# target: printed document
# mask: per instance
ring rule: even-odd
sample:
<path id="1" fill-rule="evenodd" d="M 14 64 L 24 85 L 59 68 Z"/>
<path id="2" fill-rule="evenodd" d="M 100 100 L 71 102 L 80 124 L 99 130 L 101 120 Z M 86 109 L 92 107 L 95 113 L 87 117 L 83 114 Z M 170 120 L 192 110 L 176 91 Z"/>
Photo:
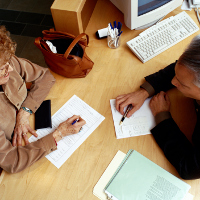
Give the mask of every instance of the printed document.
<path id="1" fill-rule="evenodd" d="M 45 157 L 51 162 L 59 169 L 62 165 L 73 153 L 87 138 L 101 123 L 105 118 L 78 97 L 75 94 L 70 100 L 65 103 L 52 117 L 52 128 L 48 128 L 37 130 L 38 137 L 31 136 L 29 139 L 29 142 L 33 142 L 49 134 L 55 130 L 59 125 L 59 124 L 63 122 L 74 115 L 78 115 L 86 121 L 86 123 L 83 127 L 83 128 L 79 133 L 71 135 L 65 137 L 60 141 L 58 142 L 57 146 L 57 150 L 53 151 Z"/>
<path id="2" fill-rule="evenodd" d="M 110 101 L 111 109 L 113 117 L 114 125 L 117 139 L 126 138 L 130 137 L 143 135 L 150 134 L 150 130 L 155 126 L 155 120 L 153 115 L 151 111 L 149 106 L 150 98 L 148 98 L 144 103 L 139 110 L 138 110 L 130 117 L 125 119 L 122 125 L 119 125 L 120 122 L 122 118 L 121 112 L 120 114 L 116 109 L 115 104 L 115 99 L 111 99 Z"/>

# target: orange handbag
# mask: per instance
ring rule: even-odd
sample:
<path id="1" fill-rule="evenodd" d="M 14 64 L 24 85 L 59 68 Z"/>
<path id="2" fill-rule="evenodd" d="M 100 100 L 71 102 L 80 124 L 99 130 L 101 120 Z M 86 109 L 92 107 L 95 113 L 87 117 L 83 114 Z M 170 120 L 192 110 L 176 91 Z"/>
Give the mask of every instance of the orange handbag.
<path id="1" fill-rule="evenodd" d="M 43 38 L 39 37 L 35 39 L 35 45 L 40 49 L 43 54 L 46 63 L 49 68 L 54 72 L 60 75 L 64 76 L 68 78 L 81 78 L 86 76 L 91 70 L 94 64 L 92 60 L 88 57 L 85 51 L 85 49 L 88 45 L 89 41 L 89 37 L 87 34 L 83 33 L 77 36 L 77 37 L 71 34 L 59 31 L 55 31 L 54 29 L 49 29 L 51 30 L 46 30 L 42 31 L 43 35 Z M 51 42 L 56 48 L 57 49 L 57 53 L 53 53 L 50 48 L 47 44 L 46 42 L 47 40 Z M 86 39 L 83 38 L 83 36 L 86 36 Z"/>

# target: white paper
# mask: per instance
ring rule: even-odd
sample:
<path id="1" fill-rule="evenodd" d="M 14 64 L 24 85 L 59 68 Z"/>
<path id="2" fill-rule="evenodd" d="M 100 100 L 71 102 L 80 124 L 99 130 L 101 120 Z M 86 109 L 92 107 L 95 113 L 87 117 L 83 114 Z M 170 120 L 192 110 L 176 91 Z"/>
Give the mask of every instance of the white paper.
<path id="1" fill-rule="evenodd" d="M 37 130 L 38 137 L 31 136 L 29 139 L 29 142 L 33 142 L 47 135 L 55 130 L 59 125 L 59 124 L 63 122 L 74 115 L 78 115 L 86 121 L 86 123 L 83 127 L 83 128 L 79 133 L 67 136 L 57 143 L 57 150 L 53 151 L 45 157 L 51 162 L 59 169 L 62 165 L 73 153 L 87 138 L 100 124 L 105 118 L 100 114 L 83 101 L 75 95 L 69 100 L 52 116 L 52 128 L 48 128 Z"/>
<path id="2" fill-rule="evenodd" d="M 184 0 L 181 7 L 182 10 L 187 10 L 191 11 L 191 8 L 189 8 L 189 4 L 187 0 Z"/>
<path id="3" fill-rule="evenodd" d="M 193 195 L 189 193 L 187 193 L 183 200 L 193 200 Z"/>
<path id="4" fill-rule="evenodd" d="M 104 191 L 104 189 L 109 181 L 112 177 L 119 166 L 123 160 L 126 155 L 126 154 L 122 152 L 119 150 L 103 174 L 95 186 L 93 190 L 93 194 L 99 198 L 99 199 L 103 200 L 107 200 L 107 196 Z"/>
<path id="5" fill-rule="evenodd" d="M 119 125 L 120 122 L 122 118 L 121 112 L 120 114 L 116 109 L 115 104 L 115 99 L 111 99 L 110 102 L 113 118 L 116 135 L 117 140 L 118 139 L 131 137 L 136 136 L 145 135 L 150 134 L 150 130 L 155 126 L 155 120 L 153 115 L 151 111 L 149 106 L 150 98 L 148 98 L 144 103 L 139 110 L 138 110 L 129 118 L 125 118 L 123 125 Z"/>

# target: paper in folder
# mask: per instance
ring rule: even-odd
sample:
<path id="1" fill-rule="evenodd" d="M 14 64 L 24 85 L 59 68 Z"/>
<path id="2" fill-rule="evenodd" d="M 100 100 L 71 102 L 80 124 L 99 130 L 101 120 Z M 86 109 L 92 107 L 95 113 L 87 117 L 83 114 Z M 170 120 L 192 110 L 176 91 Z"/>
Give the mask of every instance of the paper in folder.
<path id="1" fill-rule="evenodd" d="M 136 151 L 134 150 L 129 150 L 125 157 L 112 177 L 104 189 L 104 191 L 107 195 L 107 199 L 118 200 L 153 200 L 157 199 L 162 200 L 183 200 L 186 196 L 190 188 L 188 184 L 171 174 L 148 159 Z"/>

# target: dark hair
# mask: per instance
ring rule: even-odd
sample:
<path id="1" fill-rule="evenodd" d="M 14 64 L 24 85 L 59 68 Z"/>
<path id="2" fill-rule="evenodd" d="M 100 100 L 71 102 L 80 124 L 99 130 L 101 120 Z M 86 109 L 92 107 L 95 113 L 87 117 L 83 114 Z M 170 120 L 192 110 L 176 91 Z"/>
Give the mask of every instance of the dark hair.
<path id="1" fill-rule="evenodd" d="M 184 52 L 180 57 L 178 61 L 178 64 L 182 65 L 186 67 L 193 72 L 194 72 L 195 77 L 194 84 L 200 87 L 200 35 L 197 35 L 191 42 L 187 48 Z"/>
<path id="2" fill-rule="evenodd" d="M 12 39 L 10 37 L 10 32 L 6 30 L 5 26 L 0 26 L 0 65 L 4 64 L 10 60 L 11 56 L 15 54 L 16 48 L 16 43 L 12 41 Z"/>

